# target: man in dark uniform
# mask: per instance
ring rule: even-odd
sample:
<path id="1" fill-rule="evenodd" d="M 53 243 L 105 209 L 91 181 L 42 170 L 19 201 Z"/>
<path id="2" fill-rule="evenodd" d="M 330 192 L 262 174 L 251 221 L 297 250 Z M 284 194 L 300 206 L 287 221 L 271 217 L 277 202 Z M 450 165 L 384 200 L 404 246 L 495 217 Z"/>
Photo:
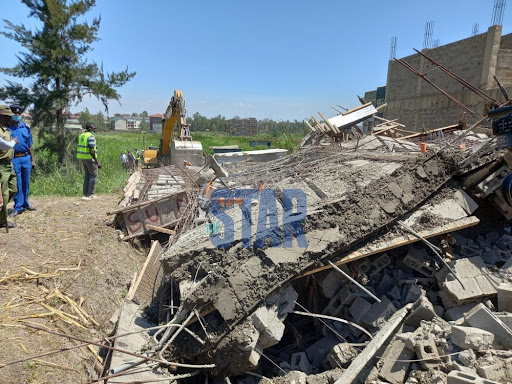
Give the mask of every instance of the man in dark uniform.
<path id="1" fill-rule="evenodd" d="M 31 129 L 22 120 L 21 115 L 23 111 L 22 107 L 18 105 L 11 105 L 10 108 L 14 115 L 12 117 L 12 123 L 8 128 L 11 133 L 12 137 L 17 139 L 18 141 L 14 148 L 14 157 L 12 163 L 17 179 L 17 192 L 14 198 L 14 208 L 8 215 L 13 217 L 26 211 L 34 211 L 37 209 L 30 205 L 28 198 L 30 189 L 30 175 L 32 170 L 35 170 L 36 166 L 34 157 L 34 153 L 32 145 L 32 136 Z"/>
<path id="2" fill-rule="evenodd" d="M 11 121 L 11 116 L 14 115 L 11 110 L 7 105 L 0 105 L 0 185 L 4 207 L 0 211 L 0 227 L 16 228 L 16 224 L 7 221 L 6 212 L 5 208 L 8 202 L 13 198 L 17 191 L 16 175 L 13 168 L 11 161 L 14 154 L 14 146 L 18 143 L 18 139 L 12 139 L 11 134 L 7 127 Z"/>

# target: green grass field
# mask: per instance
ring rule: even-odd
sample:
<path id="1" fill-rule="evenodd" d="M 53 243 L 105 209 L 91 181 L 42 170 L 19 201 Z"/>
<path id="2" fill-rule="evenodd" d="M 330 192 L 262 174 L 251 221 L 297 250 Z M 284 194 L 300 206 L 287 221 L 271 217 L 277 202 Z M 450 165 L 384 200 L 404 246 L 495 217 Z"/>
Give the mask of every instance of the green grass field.
<path id="1" fill-rule="evenodd" d="M 122 133 L 105 133 L 101 132 L 96 135 L 98 150 L 98 157 L 103 167 L 99 171 L 97 194 L 114 193 L 121 193 L 130 175 L 121 168 L 120 154 L 136 148 L 140 150 L 150 145 L 159 146 L 160 134 Z M 82 196 L 83 171 L 75 157 L 76 141 L 69 144 L 70 159 L 64 165 L 58 166 L 52 156 L 38 149 L 38 143 L 34 133 L 34 144 L 37 169 L 32 173 L 31 196 Z M 267 140 L 272 141 L 272 148 L 284 148 L 293 153 L 302 137 L 298 135 L 283 135 L 278 138 L 260 135 L 253 137 L 241 137 L 235 136 L 231 137 L 215 132 L 201 132 L 193 134 L 193 139 L 201 142 L 205 153 L 211 153 L 210 146 L 238 145 L 244 150 L 266 149 L 266 147 L 250 147 L 250 140 Z"/>

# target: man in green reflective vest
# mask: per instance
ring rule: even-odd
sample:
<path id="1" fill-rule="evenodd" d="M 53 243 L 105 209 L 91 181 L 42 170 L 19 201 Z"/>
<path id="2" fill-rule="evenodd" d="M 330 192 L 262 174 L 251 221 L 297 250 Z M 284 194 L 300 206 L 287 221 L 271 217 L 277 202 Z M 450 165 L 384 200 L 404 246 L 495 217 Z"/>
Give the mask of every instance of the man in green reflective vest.
<path id="1" fill-rule="evenodd" d="M 86 131 L 80 134 L 78 140 L 77 155 L 77 159 L 79 159 L 83 166 L 84 170 L 83 195 L 81 200 L 91 200 L 91 198 L 96 198 L 95 192 L 98 175 L 98 171 L 102 166 L 97 157 L 97 150 L 95 136 L 96 128 L 94 124 L 88 123 L 86 126 Z"/>
<path id="2" fill-rule="evenodd" d="M 140 151 L 139 153 L 138 149 L 134 149 L 134 154 L 133 152 L 135 159 L 135 171 L 137 171 L 139 167 L 141 155 L 140 157 Z"/>

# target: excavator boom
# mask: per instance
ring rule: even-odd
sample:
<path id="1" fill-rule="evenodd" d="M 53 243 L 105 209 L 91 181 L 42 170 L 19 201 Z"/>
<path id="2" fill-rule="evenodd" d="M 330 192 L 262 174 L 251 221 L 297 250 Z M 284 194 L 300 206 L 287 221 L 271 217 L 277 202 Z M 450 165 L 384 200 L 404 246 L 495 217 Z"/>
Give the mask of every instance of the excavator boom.
<path id="1" fill-rule="evenodd" d="M 175 90 L 164 116 L 162 120 L 162 130 L 159 148 L 151 147 L 145 149 L 143 156 L 144 166 L 159 166 L 160 163 L 167 164 L 176 163 L 191 164 L 197 166 L 203 166 L 203 155 L 201 142 L 193 141 L 190 135 L 190 126 L 186 124 L 186 114 L 185 103 L 181 90 Z M 178 130 L 178 135 L 174 134 L 176 127 Z"/>
<path id="2" fill-rule="evenodd" d="M 171 99 L 166 111 L 163 119 L 162 130 L 161 155 L 165 156 L 169 155 L 170 145 L 170 141 L 173 135 L 174 129 L 176 125 L 180 131 L 182 126 L 185 123 L 186 115 L 185 103 L 182 94 L 182 90 L 175 90 L 174 95 Z"/>

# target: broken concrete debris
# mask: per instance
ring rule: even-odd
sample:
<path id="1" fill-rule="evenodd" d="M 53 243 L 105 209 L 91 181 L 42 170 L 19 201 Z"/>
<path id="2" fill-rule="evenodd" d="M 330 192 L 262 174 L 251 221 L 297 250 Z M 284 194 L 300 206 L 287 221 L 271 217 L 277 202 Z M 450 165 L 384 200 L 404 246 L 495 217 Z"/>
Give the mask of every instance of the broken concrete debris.
<path id="1" fill-rule="evenodd" d="M 170 380 L 187 382 L 286 383 L 512 383 L 512 238 L 497 179 L 503 178 L 503 152 L 495 150 L 486 135 L 465 133 L 462 123 L 448 128 L 442 140 L 465 140 L 463 145 L 431 143 L 423 154 L 416 142 L 383 134 L 363 135 L 352 125 L 376 112 L 365 105 L 344 117 L 310 125 L 311 132 L 297 153 L 264 163 L 244 162 L 223 165 L 222 172 L 206 168 L 201 170 L 170 170 L 170 178 L 144 175 L 138 181 L 147 198 L 152 186 L 167 187 L 164 194 L 151 200 L 139 199 L 113 213 L 124 216 L 125 238 L 154 234 L 154 225 L 132 212 L 155 209 L 165 211 L 157 226 L 173 230 L 160 256 L 163 278 L 149 306 L 140 305 L 149 321 L 162 325 L 162 330 L 147 336 L 132 351 L 158 360 Z M 141 359 L 121 360 L 128 379 L 133 368 L 149 362 Z M 141 220 L 127 224 L 127 215 Z M 175 189 L 166 184 L 171 179 L 178 184 Z M 161 208 L 170 200 L 174 209 Z M 399 124 L 387 131 L 400 132 Z M 130 297 L 144 296 L 132 291 Z"/>

